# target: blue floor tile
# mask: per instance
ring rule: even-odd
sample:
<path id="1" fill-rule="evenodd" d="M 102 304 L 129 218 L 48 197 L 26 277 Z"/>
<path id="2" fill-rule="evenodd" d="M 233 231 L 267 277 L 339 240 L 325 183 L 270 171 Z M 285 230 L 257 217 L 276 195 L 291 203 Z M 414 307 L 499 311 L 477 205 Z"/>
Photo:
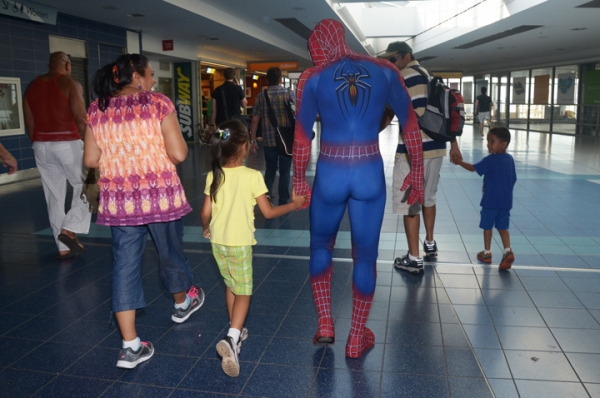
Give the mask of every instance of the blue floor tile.
<path id="1" fill-rule="evenodd" d="M 570 383 L 550 381 L 515 380 L 519 394 L 523 397 L 544 396 L 551 397 L 549 396 L 564 397 L 575 397 L 580 398 L 589 397 L 583 386 L 579 383 Z"/>
<path id="2" fill-rule="evenodd" d="M 336 397 L 343 398 L 351 396 L 356 397 L 370 397 L 379 396 L 381 374 L 376 372 L 353 371 L 338 369 L 320 369 L 316 377 L 310 396 L 314 398 L 325 398 Z"/>
<path id="3" fill-rule="evenodd" d="M 37 398 L 48 397 L 71 397 L 75 396 L 80 397 L 97 397 L 111 386 L 112 382 L 102 380 L 86 379 L 84 384 L 81 378 L 61 375 L 56 378 L 46 385 L 33 396 Z"/>
<path id="4" fill-rule="evenodd" d="M 402 373 L 384 373 L 382 377 L 381 386 L 381 395 L 408 398 L 419 398 L 442 397 L 448 396 L 447 382 L 445 377 L 432 375 L 418 375 Z"/>
<path id="5" fill-rule="evenodd" d="M 487 397 L 492 398 L 494 396 L 489 385 L 485 379 L 477 377 L 476 378 L 458 377 L 449 377 L 450 391 L 451 396 L 456 397 L 480 397 L 482 398 Z"/>
<path id="6" fill-rule="evenodd" d="M 551 380 L 567 382 L 573 382 L 578 381 L 578 377 L 563 353 L 559 352 L 537 351 L 517 351 L 510 350 L 505 352 L 506 358 L 511 370 L 512 374 L 515 379 L 539 380 Z"/>
<path id="7" fill-rule="evenodd" d="M 54 374 L 48 373 L 14 369 L 9 368 L 0 372 L 0 387 L 2 394 L 8 397 L 29 397 L 57 376 Z"/>

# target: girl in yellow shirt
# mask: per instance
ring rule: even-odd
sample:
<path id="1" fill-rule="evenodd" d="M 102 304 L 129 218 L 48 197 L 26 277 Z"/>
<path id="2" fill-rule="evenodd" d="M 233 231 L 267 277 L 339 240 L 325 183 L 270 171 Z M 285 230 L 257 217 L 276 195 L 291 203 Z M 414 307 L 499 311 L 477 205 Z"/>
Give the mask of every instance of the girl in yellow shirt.
<path id="1" fill-rule="evenodd" d="M 273 208 L 266 194 L 268 192 L 262 175 L 259 171 L 245 167 L 243 164 L 249 150 L 249 135 L 246 127 L 238 120 L 230 120 L 222 123 L 211 137 L 211 170 L 207 177 L 205 189 L 205 199 L 201 212 L 201 219 L 204 237 L 210 239 L 214 256 L 226 285 L 226 302 L 231 325 L 227 335 L 217 343 L 217 351 L 222 358 L 222 368 L 228 376 L 237 377 L 240 371 L 238 356 L 242 341 L 247 337 L 247 330 L 243 327 L 248 310 L 252 291 L 252 245 L 257 244 L 254 235 L 254 207 L 257 203 L 263 215 L 269 219 L 284 215 L 302 206 L 306 200 L 306 196 L 297 196 L 292 192 L 292 202 Z"/>

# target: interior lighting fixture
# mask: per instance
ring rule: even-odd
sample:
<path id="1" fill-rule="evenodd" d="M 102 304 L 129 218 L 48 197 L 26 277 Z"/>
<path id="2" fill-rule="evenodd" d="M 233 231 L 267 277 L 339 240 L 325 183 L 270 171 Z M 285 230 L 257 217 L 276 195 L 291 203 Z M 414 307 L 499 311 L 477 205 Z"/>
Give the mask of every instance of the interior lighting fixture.
<path id="1" fill-rule="evenodd" d="M 253 80 L 259 80 L 259 76 L 255 74 L 253 74 L 252 77 Z"/>
<path id="2" fill-rule="evenodd" d="M 213 68 L 207 67 L 206 69 L 206 73 L 209 74 L 213 74 L 215 73 L 215 69 Z"/>

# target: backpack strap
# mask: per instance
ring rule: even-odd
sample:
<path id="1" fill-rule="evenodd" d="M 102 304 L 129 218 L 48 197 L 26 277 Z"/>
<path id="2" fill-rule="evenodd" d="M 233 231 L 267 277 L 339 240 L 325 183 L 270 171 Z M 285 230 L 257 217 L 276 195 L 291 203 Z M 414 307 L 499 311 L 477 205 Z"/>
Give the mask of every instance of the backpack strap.
<path id="1" fill-rule="evenodd" d="M 425 77 L 428 82 L 433 78 L 432 74 L 421 66 L 419 65 L 413 65 L 409 67 L 418 72 L 424 77 Z"/>
<path id="2" fill-rule="evenodd" d="M 267 104 L 268 110 L 268 117 L 272 126 L 275 128 L 278 128 L 278 123 L 269 98 L 268 91 L 267 93 L 268 88 L 264 90 L 264 96 Z"/>

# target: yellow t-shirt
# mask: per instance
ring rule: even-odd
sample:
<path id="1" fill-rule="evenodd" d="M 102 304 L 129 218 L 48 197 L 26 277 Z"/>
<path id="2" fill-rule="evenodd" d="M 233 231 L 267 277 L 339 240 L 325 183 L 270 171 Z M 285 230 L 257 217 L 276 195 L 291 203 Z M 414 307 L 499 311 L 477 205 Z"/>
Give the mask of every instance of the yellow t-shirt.
<path id="1" fill-rule="evenodd" d="M 248 246 L 256 244 L 254 236 L 254 209 L 257 197 L 268 192 L 262 175 L 259 171 L 243 166 L 232 168 L 223 168 L 225 178 L 216 195 L 216 202 L 212 201 L 212 212 L 210 225 L 211 243 L 229 246 Z M 213 180 L 213 172 L 208 172 L 204 193 L 210 196 L 210 186 Z"/>

